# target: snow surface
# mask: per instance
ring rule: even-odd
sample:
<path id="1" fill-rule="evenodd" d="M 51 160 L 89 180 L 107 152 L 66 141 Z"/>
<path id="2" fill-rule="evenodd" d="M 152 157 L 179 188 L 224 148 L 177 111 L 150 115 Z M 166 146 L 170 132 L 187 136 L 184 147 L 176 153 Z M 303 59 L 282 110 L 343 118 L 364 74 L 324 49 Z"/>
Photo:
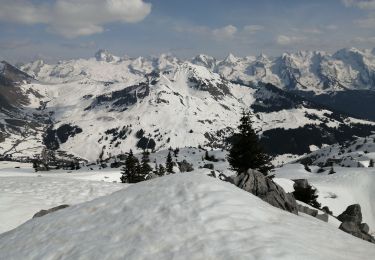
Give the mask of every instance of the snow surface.
<path id="1" fill-rule="evenodd" d="M 303 165 L 299 164 L 289 164 L 275 170 L 275 174 L 277 178 L 296 179 L 305 179 L 318 190 L 318 201 L 324 206 L 328 206 L 335 216 L 337 216 L 343 212 L 349 205 L 360 203 L 362 209 L 363 221 L 370 226 L 370 233 L 375 233 L 375 204 L 374 200 L 375 192 L 375 168 L 353 168 L 335 167 L 336 174 L 328 175 L 329 168 L 323 173 L 316 173 L 317 167 L 312 167 L 312 173 L 306 171 Z M 289 190 L 291 189 L 289 181 L 280 181 L 276 179 L 277 183 Z"/>
<path id="2" fill-rule="evenodd" d="M 116 181 L 119 181 L 119 170 L 110 172 L 106 171 L 100 173 L 96 172 L 87 172 L 67 173 L 59 172 L 42 174 L 33 172 L 32 165 L 8 162 L 1 162 L 0 167 L 0 233 L 13 229 L 31 218 L 34 214 L 42 209 L 48 209 L 63 204 L 68 204 L 70 205 L 84 202 L 102 196 L 109 194 L 120 189 L 128 186 L 128 185 L 117 183 L 112 183 L 101 181 L 88 181 L 91 180 L 98 180 L 106 176 L 115 176 Z"/>
<path id="3" fill-rule="evenodd" d="M 351 236 L 324 222 L 303 216 L 297 216 L 273 207 L 254 196 L 228 183 L 196 173 L 172 175 L 137 184 L 108 196 L 70 207 L 30 221 L 11 231 L 0 235 L 0 259 L 7 259 L 194 259 L 371 259 L 375 253 L 375 247 L 371 244 Z"/>

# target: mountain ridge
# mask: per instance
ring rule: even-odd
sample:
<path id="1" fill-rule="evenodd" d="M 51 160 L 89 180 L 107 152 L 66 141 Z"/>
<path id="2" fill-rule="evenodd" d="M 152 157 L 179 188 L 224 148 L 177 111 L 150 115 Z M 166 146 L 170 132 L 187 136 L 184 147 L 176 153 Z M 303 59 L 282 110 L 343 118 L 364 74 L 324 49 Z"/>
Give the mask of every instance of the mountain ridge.
<path id="1" fill-rule="evenodd" d="M 222 75 L 211 71 L 209 68 L 186 61 L 181 61 L 170 55 L 164 55 L 150 60 L 142 58 L 118 60 L 102 50 L 103 59 L 75 60 L 61 62 L 55 65 L 49 65 L 39 61 L 23 68 L 37 80 L 17 86 L 29 100 L 29 105 L 17 106 L 31 118 L 41 118 L 37 137 L 26 144 L 30 156 L 40 153 L 40 147 L 45 145 L 50 149 L 57 149 L 91 161 L 132 150 L 139 151 L 144 149 L 161 150 L 171 147 L 201 146 L 213 149 L 226 148 L 229 136 L 235 131 L 242 109 L 252 108 L 254 127 L 258 132 L 268 152 L 276 155 L 288 153 L 302 154 L 310 151 L 310 145 L 334 144 L 353 133 L 360 136 L 369 135 L 375 128 L 374 122 L 352 118 L 338 113 L 270 84 L 260 83 L 251 87 L 233 82 Z M 0 151 L 8 150 L 16 140 L 22 139 L 23 129 L 18 127 L 12 122 L 4 121 L 3 127 L 7 137 L 0 145 Z M 288 141 L 290 135 L 297 137 L 306 132 L 311 136 L 297 147 L 295 143 Z M 24 153 L 17 152 L 13 155 L 24 156 Z M 142 136 L 136 135 L 142 131 Z"/>

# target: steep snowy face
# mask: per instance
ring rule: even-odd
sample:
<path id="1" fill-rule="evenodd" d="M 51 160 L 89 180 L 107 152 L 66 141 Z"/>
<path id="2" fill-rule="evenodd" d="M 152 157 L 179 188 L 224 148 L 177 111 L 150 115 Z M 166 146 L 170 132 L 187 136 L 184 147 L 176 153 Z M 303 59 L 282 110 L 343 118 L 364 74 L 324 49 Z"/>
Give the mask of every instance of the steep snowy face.
<path id="1" fill-rule="evenodd" d="M 0 236 L 0 259 L 39 259 L 63 257 L 69 259 L 191 259 L 276 259 L 282 257 L 286 259 L 370 259 L 375 253 L 375 248 L 371 244 L 356 238 L 337 229 L 329 224 L 313 218 L 293 215 L 275 208 L 256 197 L 232 185 L 204 175 L 195 173 L 168 176 L 137 184 L 108 196 L 64 209 L 30 221 L 15 229 Z"/>
<path id="2" fill-rule="evenodd" d="M 4 156 L 8 154 L 8 152 L 14 152 L 14 146 L 22 140 L 26 143 L 17 148 L 23 150 L 35 145 L 36 140 L 40 140 L 41 136 L 40 132 L 44 121 L 46 119 L 42 113 L 37 109 L 41 104 L 39 103 L 42 97 L 42 96 L 36 89 L 25 87 L 26 86 L 31 86 L 36 82 L 33 78 L 9 64 L 5 62 L 2 62 L 2 73 L 0 73 L 0 153 Z"/>
<path id="3" fill-rule="evenodd" d="M 216 67 L 216 64 L 217 62 L 215 58 L 207 55 L 201 54 L 199 55 L 198 55 L 191 60 L 192 63 L 198 65 L 203 66 L 207 68 L 212 71 L 214 71 Z"/>

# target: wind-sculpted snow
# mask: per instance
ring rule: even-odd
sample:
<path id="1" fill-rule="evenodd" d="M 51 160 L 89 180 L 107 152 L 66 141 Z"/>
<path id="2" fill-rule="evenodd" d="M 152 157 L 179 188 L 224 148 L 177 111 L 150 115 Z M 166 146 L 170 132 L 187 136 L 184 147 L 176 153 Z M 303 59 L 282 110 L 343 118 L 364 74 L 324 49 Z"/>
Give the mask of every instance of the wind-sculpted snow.
<path id="1" fill-rule="evenodd" d="M 0 258 L 9 260 L 16 259 L 196 259 L 340 259 L 371 259 L 375 252 L 374 246 L 351 236 L 326 223 L 309 217 L 297 216 L 280 210 L 269 205 L 258 198 L 228 183 L 196 173 L 183 173 L 137 184 L 108 196 L 64 209 L 30 221 L 10 232 L 0 235 Z"/>

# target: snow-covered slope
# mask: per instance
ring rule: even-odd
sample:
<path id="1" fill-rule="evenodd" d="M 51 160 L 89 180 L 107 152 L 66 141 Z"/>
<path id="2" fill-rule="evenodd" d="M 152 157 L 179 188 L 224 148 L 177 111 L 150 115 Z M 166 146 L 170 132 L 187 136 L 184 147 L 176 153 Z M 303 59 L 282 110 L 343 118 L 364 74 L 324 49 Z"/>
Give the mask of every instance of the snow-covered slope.
<path id="1" fill-rule="evenodd" d="M 299 160 L 305 164 L 313 165 L 326 166 L 331 166 L 354 167 L 368 167 L 371 160 L 375 161 L 375 135 L 371 135 L 366 137 L 358 137 L 353 140 L 344 142 L 340 144 L 336 144 L 328 146 L 313 152 L 299 159 Z"/>
<path id="2" fill-rule="evenodd" d="M 100 179 L 109 180 L 109 176 L 115 176 L 116 181 L 119 182 L 119 170 L 95 171 L 78 171 L 73 174 L 60 171 L 43 173 L 35 173 L 30 164 L 24 164 L 8 162 L 1 162 L 0 167 L 0 233 L 6 232 L 22 224 L 31 218 L 37 212 L 43 209 L 47 209 L 58 206 L 62 204 L 67 204 L 71 205 L 84 202 L 113 192 L 128 186 L 124 184 L 99 181 Z"/>
<path id="3" fill-rule="evenodd" d="M 42 113 L 39 109 L 41 105 L 39 102 L 42 97 L 37 91 L 29 87 L 24 88 L 29 84 L 32 84 L 36 82 L 33 78 L 8 63 L 3 61 L 1 62 L 0 79 L 0 154 L 5 155 L 18 151 L 20 152 L 25 151 L 36 146 L 42 146 L 39 143 L 42 137 L 42 132 L 45 124 L 49 117 Z"/>
<path id="4" fill-rule="evenodd" d="M 318 167 L 311 167 L 312 173 L 305 170 L 303 165 L 299 164 L 288 164 L 275 170 L 275 174 L 277 178 L 296 179 L 307 179 L 313 186 L 317 188 L 319 196 L 317 200 L 322 204 L 322 208 L 327 205 L 336 217 L 343 212 L 349 205 L 356 204 L 360 204 L 362 209 L 363 219 L 370 227 L 370 233 L 375 233 L 375 204 L 373 200 L 375 192 L 375 168 L 353 168 L 335 167 L 335 174 L 328 175 L 329 169 L 328 167 L 324 173 L 317 173 Z"/>
<path id="5" fill-rule="evenodd" d="M 254 196 L 227 183 L 200 174 L 191 173 L 169 176 L 137 184 L 108 196 L 58 211 L 43 217 L 31 220 L 23 225 L 7 233 L 0 235 L 0 258 L 7 259 L 136 259 L 351 259 L 371 259 L 375 252 L 374 246 L 349 235 L 326 223 L 312 218 L 290 214 L 273 207 Z"/>

